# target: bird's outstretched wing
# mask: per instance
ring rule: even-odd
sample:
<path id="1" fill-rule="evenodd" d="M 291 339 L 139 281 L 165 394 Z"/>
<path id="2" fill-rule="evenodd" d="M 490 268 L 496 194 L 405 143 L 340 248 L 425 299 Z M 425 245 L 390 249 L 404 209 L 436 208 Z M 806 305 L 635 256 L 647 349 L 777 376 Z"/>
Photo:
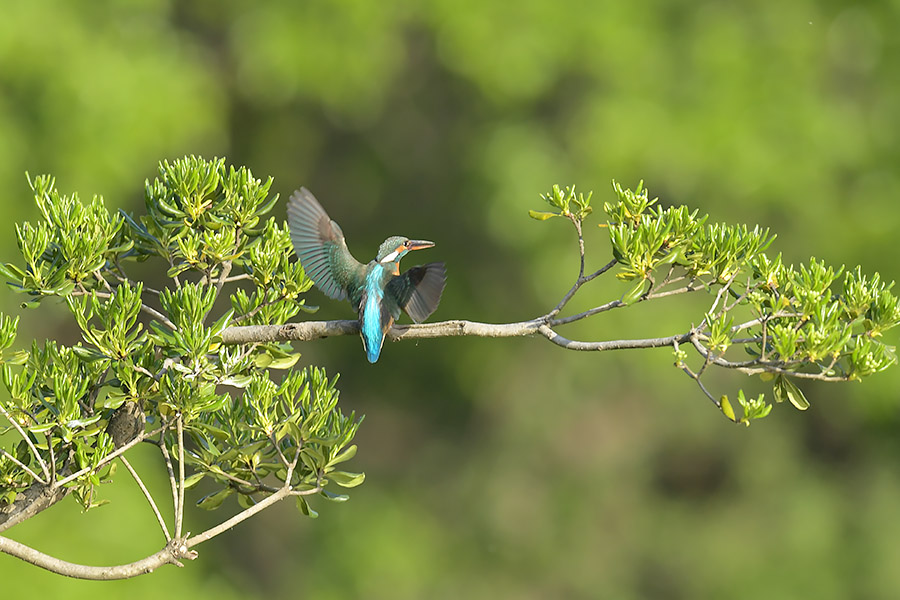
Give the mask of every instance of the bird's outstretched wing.
<path id="1" fill-rule="evenodd" d="M 437 308 L 446 282 L 446 271 L 444 262 L 438 262 L 420 266 L 412 267 L 401 275 L 392 279 L 387 285 L 386 294 L 417 323 L 421 322 L 428 318 Z"/>
<path id="2" fill-rule="evenodd" d="M 348 297 L 348 287 L 360 278 L 364 268 L 349 252 L 341 229 L 337 223 L 331 219 L 312 194 L 305 187 L 293 193 L 289 200 L 287 210 L 291 241 L 295 251 L 306 273 L 315 283 L 320 290 L 333 299 L 344 299 Z"/>

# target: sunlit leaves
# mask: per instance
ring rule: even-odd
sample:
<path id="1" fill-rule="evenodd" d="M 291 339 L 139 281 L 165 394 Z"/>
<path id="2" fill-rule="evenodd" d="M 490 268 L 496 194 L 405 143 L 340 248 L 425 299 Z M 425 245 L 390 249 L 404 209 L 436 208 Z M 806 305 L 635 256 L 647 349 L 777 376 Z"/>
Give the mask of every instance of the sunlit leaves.
<path id="1" fill-rule="evenodd" d="M 58 264 L 64 268 L 67 279 L 76 282 L 82 281 L 104 266 L 112 253 L 128 251 L 132 243 L 125 239 L 116 239 L 124 221 L 117 215 L 111 215 L 106 209 L 101 198 L 95 196 L 90 203 L 83 204 L 76 195 L 61 195 L 54 188 L 54 180 L 47 176 L 40 176 L 31 181 L 36 202 L 44 218 L 44 225 L 37 227 L 49 230 L 50 242 L 45 251 L 49 256 L 42 256 L 45 262 Z"/>
<path id="2" fill-rule="evenodd" d="M 545 220 L 557 216 L 563 216 L 582 220 L 594 210 L 590 207 L 591 193 L 586 196 L 581 193 L 576 193 L 575 186 L 567 186 L 563 188 L 555 184 L 549 193 L 541 194 L 541 198 L 555 210 L 551 212 L 530 210 L 528 215 L 537 220 Z"/>
<path id="3" fill-rule="evenodd" d="M 743 410 L 743 415 L 739 422 L 749 426 L 752 420 L 761 419 L 765 417 L 771 412 L 772 405 L 764 401 L 764 395 L 760 394 L 755 398 L 746 398 L 744 394 L 743 390 L 739 390 L 737 399 L 739 404 Z"/>
<path id="4" fill-rule="evenodd" d="M 300 491 L 325 493 L 327 484 L 351 487 L 362 482 L 362 475 L 335 470 L 337 464 L 352 457 L 356 447 L 350 444 L 360 420 L 339 412 L 334 381 L 318 370 L 288 371 L 300 357 L 289 344 L 222 345 L 222 330 L 236 323 L 283 323 L 306 308 L 302 294 L 313 285 L 293 257 L 287 226 L 266 217 L 278 199 L 268 193 L 272 182 L 255 179 L 247 169 L 228 166 L 224 161 L 187 157 L 161 163 L 158 177 L 145 185 L 146 215 L 110 214 L 99 197 L 87 202 L 57 193 L 50 177 L 34 177 L 32 185 L 41 220 L 16 226 L 21 259 L 0 266 L 11 288 L 28 296 L 27 306 L 34 307 L 46 296 L 62 296 L 82 334 L 83 343 L 70 347 L 51 341 L 27 351 L 14 350 L 16 320 L 0 315 L 0 379 L 10 394 L 0 405 L 11 423 L 0 422 L 14 436 L 28 436 L 14 449 L 17 463 L 0 454 L 0 503 L 36 480 L 26 467 L 40 464 L 63 480 L 86 509 L 100 504 L 95 487 L 114 474 L 107 457 L 116 447 L 106 430 L 115 412 L 128 401 L 148 419 L 139 426 L 164 427 L 161 440 L 174 461 L 181 455 L 175 423 L 179 421 L 189 441 L 187 486 L 198 490 L 203 508 L 213 509 L 235 494 L 245 508 L 280 485 L 291 485 Z M 155 291 L 128 276 L 132 261 L 155 261 L 171 280 Z M 278 385 L 270 381 L 270 372 L 287 373 Z M 346 497 L 328 492 L 332 500 Z"/>
<path id="5" fill-rule="evenodd" d="M 288 372 L 278 385 L 260 373 L 255 376 L 230 411 L 216 411 L 206 413 L 191 423 L 188 431 L 195 443 L 187 462 L 227 489 L 235 489 L 244 495 L 259 492 L 257 484 L 267 478 L 283 478 L 287 476 L 287 463 L 294 465 L 290 483 L 298 490 L 322 488 L 330 481 L 342 487 L 354 487 L 364 481 L 364 475 L 335 470 L 336 465 L 352 458 L 356 447 L 349 444 L 361 422 L 352 414 L 345 416 L 337 409 L 338 391 L 322 370 L 314 368 Z M 203 507 L 213 508 L 218 505 L 210 499 Z"/>
<path id="6" fill-rule="evenodd" d="M 90 352 L 97 350 L 101 355 L 116 359 L 123 359 L 137 351 L 145 341 L 142 324 L 137 321 L 141 307 L 142 283 L 134 285 L 123 283 L 104 301 L 95 292 L 88 296 L 75 297 L 67 296 L 66 301 L 81 331 L 85 341 L 92 345 L 95 349 L 83 349 L 81 357 L 87 360 L 91 358 Z"/>
<path id="7" fill-rule="evenodd" d="M 696 347 L 701 350 L 703 371 L 711 363 L 774 379 L 776 401 L 788 400 L 801 411 L 809 404 L 790 377 L 791 373 L 826 380 L 854 380 L 880 371 L 898 362 L 893 348 L 880 341 L 882 333 L 900 323 L 900 302 L 891 291 L 893 283 L 883 283 L 878 275 L 864 276 L 859 268 L 848 271 L 813 258 L 797 267 L 783 264 L 781 254 L 770 257 L 765 253 L 776 238 L 765 228 L 707 222 L 709 217 L 683 206 L 664 207 L 640 184 L 632 191 L 613 181 L 614 200 L 602 204 L 608 221 L 599 225 L 608 231 L 613 258 L 618 264 L 617 279 L 632 282 L 620 299 L 622 306 L 673 293 L 704 290 L 715 296 L 696 330 Z M 579 229 L 586 215 L 572 188 L 556 188 L 541 197 L 555 210 L 551 212 L 530 211 L 533 218 L 540 220 L 566 215 Z M 767 415 L 770 405 L 738 397 L 745 411 L 744 422 Z M 699 381 L 700 375 L 691 370 L 684 350 L 677 350 L 676 365 Z M 731 420 L 738 420 L 726 395 L 717 404 Z M 742 348 L 751 360 L 734 360 L 734 347 Z M 671 289 L 675 281 L 683 286 L 680 291 Z"/>
<path id="8" fill-rule="evenodd" d="M 776 402 L 783 402 L 786 398 L 797 410 L 804 410 L 808 409 L 810 405 L 801 390 L 793 383 L 789 377 L 781 376 L 776 379 L 774 390 L 774 394 Z"/>

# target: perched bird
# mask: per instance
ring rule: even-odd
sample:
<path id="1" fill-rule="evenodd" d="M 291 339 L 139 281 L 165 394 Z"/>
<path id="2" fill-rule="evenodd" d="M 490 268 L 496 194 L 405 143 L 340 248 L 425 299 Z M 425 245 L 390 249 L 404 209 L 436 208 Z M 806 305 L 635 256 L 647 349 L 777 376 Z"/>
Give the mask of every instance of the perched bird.
<path id="1" fill-rule="evenodd" d="M 401 274 L 399 268 L 400 261 L 408 252 L 434 246 L 433 242 L 394 236 L 388 238 L 381 245 L 374 260 L 366 264 L 359 263 L 349 251 L 341 228 L 328 215 L 313 195 L 305 187 L 291 194 L 287 209 L 291 240 L 295 251 L 306 273 L 321 291 L 333 299 L 349 299 L 357 313 L 363 345 L 370 363 L 375 363 L 379 358 L 385 335 L 403 309 L 416 323 L 423 321 L 437 309 L 446 281 L 445 265 L 441 262 L 413 267 Z"/>

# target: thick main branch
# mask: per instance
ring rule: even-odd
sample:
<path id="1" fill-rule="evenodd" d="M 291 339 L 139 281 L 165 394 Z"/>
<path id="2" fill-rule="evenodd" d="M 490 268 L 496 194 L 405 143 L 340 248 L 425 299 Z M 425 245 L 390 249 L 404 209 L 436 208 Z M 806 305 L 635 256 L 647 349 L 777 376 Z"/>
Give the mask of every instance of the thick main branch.
<path id="1" fill-rule="evenodd" d="M 224 344 L 260 343 L 286 341 L 309 341 L 327 337 L 359 334 L 358 321 L 340 320 L 338 321 L 312 321 L 275 325 L 238 326 L 226 328 L 221 335 Z M 503 324 L 495 324 L 458 320 L 410 325 L 394 325 L 387 335 L 392 339 L 412 339 L 466 336 L 497 338 L 502 337 L 519 337 L 537 334 L 543 322 L 540 318 L 534 320 Z"/>
<path id="2" fill-rule="evenodd" d="M 32 564 L 58 574 L 79 579 L 98 580 L 107 580 L 126 579 L 151 572 L 165 564 L 175 564 L 180 566 L 179 558 L 192 558 L 195 554 L 182 543 L 171 543 L 157 553 L 132 563 L 114 566 L 90 566 L 68 562 L 43 553 L 14 540 L 0 536 L 0 552 L 14 556 Z"/>
<path id="3" fill-rule="evenodd" d="M 431 323 L 404 325 L 395 324 L 388 333 L 388 337 L 395 340 L 466 336 L 492 338 L 517 337 L 540 335 L 557 345 L 570 350 L 589 351 L 601 351 L 663 347 L 686 342 L 691 338 L 692 332 L 657 338 L 587 342 L 571 340 L 556 333 L 551 326 L 555 322 L 546 318 L 539 318 L 533 320 L 501 324 L 483 323 L 464 320 L 455 320 Z M 224 344 L 232 344 L 289 341 L 306 341 L 335 336 L 359 334 L 359 327 L 357 321 L 342 320 L 338 321 L 314 321 L 267 326 L 238 326 L 225 329 L 221 335 Z"/>

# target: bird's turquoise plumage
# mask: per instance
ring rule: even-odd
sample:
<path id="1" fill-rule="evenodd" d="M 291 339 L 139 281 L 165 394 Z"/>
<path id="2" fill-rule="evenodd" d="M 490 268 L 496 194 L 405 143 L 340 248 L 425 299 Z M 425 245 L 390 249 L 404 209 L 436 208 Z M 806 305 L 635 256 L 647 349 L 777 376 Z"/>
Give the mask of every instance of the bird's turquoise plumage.
<path id="1" fill-rule="evenodd" d="M 288 204 L 288 218 L 292 243 L 305 272 L 325 294 L 334 299 L 348 298 L 358 313 L 360 332 L 368 360 L 373 363 L 378 360 L 386 333 L 403 310 L 416 322 L 422 322 L 437 309 L 446 280 L 445 267 L 442 262 L 413 267 L 400 275 L 399 262 L 409 251 L 431 247 L 433 243 L 394 236 L 387 239 L 380 247 L 374 260 L 365 265 L 358 262 L 349 251 L 341 229 L 327 214 L 312 194 L 304 188 L 293 193 Z"/>
<path id="2" fill-rule="evenodd" d="M 384 284 L 385 274 L 389 275 L 381 265 L 376 265 L 374 269 L 369 270 L 364 283 L 360 311 L 360 331 L 367 357 L 370 363 L 376 362 L 379 357 L 385 335 L 393 319 L 386 309 Z"/>

